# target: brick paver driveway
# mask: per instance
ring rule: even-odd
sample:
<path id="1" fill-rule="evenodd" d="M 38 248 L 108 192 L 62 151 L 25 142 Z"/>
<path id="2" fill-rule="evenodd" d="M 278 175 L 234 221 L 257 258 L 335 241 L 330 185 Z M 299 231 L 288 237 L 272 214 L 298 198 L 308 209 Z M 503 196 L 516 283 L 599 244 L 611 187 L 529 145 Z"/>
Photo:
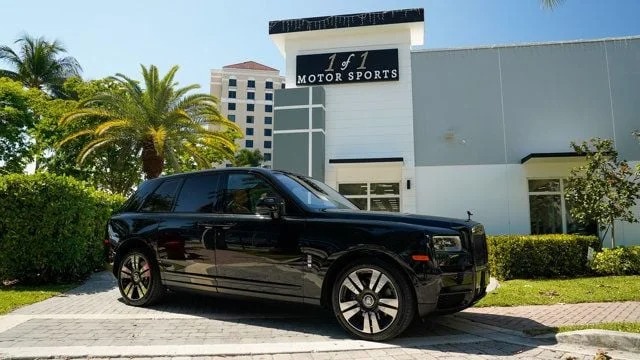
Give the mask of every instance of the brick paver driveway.
<path id="1" fill-rule="evenodd" d="M 578 359 L 592 359 L 596 349 L 577 347 L 545 340 L 527 338 L 512 329 L 496 327 L 503 323 L 529 327 L 543 326 L 534 320 L 519 317 L 515 314 L 492 314 L 483 309 L 475 309 L 453 316 L 436 317 L 426 322 L 416 322 L 403 336 L 388 343 L 377 343 L 353 340 L 348 337 L 329 312 L 309 306 L 180 294 L 170 294 L 163 304 L 150 308 L 136 308 L 125 305 L 121 300 L 112 275 L 105 272 L 96 274 L 85 284 L 66 294 L 20 309 L 0 318 L 0 357 L 63 357 L 216 356 L 269 359 L 287 358 L 348 359 L 368 358 L 419 359 L 444 358 L 457 359 L 494 358 L 498 356 L 543 359 L 558 359 L 571 355 Z M 626 358 L 621 352 L 617 358 Z"/>

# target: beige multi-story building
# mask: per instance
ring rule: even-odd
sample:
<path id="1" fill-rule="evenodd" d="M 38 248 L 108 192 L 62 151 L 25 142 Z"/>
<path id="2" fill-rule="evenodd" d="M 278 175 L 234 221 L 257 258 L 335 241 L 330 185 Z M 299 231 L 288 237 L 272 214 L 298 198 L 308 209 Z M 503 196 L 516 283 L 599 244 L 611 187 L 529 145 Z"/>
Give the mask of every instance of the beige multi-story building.
<path id="1" fill-rule="evenodd" d="M 259 149 L 264 156 L 264 166 L 271 167 L 272 162 L 273 130 L 273 99 L 275 89 L 284 88 L 285 78 L 279 74 L 279 70 L 251 61 L 225 66 L 221 69 L 215 69 L 211 71 L 211 94 L 220 99 L 222 113 L 242 129 L 244 138 L 238 140 L 239 147 L 251 150 Z"/>

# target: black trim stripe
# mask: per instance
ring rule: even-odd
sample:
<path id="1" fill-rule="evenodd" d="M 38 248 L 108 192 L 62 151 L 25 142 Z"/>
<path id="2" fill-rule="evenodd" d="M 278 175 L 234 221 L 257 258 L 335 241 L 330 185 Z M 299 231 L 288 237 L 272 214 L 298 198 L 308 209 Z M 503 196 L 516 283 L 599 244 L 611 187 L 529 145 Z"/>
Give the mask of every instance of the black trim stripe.
<path id="1" fill-rule="evenodd" d="M 330 164 L 351 163 L 368 163 L 391 162 L 404 162 L 403 157 L 389 157 L 387 158 L 363 158 L 341 159 L 330 159 L 329 162 Z"/>
<path id="2" fill-rule="evenodd" d="M 532 159 L 539 158 L 553 158 L 576 157 L 580 157 L 584 156 L 584 154 L 580 154 L 576 152 L 553 152 L 551 153 L 532 153 L 521 159 L 521 164 L 523 164 L 528 161 Z"/>
<path id="3" fill-rule="evenodd" d="M 304 18 L 292 19 L 269 21 L 269 34 L 291 33 L 296 32 L 358 27 L 416 22 L 424 22 L 424 8 L 415 8 L 413 9 L 406 9 L 365 13 L 360 13 Z"/>

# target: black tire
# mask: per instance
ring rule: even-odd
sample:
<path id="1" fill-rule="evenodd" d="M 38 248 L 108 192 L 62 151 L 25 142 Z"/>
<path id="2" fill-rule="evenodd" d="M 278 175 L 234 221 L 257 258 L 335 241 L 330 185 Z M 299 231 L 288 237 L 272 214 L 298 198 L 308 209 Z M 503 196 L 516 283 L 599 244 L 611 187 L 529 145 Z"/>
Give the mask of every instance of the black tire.
<path id="1" fill-rule="evenodd" d="M 140 249 L 131 249 L 123 256 L 122 260 L 118 265 L 118 286 L 123 299 L 128 305 L 137 306 L 148 306 L 160 301 L 166 291 L 161 282 L 159 268 L 154 258 L 148 255 L 147 252 Z"/>
<path id="2" fill-rule="evenodd" d="M 412 290 L 406 278 L 397 267 L 375 258 L 370 258 L 357 261 L 346 266 L 338 276 L 332 290 L 332 309 L 340 325 L 351 335 L 360 339 L 372 341 L 383 341 L 391 339 L 399 335 L 412 323 L 416 310 L 416 301 Z"/>

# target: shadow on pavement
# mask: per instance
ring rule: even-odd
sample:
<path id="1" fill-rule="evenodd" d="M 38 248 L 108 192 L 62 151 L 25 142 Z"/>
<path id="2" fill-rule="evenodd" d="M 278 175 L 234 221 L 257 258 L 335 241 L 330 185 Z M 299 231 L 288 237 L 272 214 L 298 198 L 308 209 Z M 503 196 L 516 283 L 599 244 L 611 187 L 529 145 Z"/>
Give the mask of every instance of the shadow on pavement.
<path id="1" fill-rule="evenodd" d="M 351 338 L 340 326 L 331 312 L 316 306 L 267 300 L 170 291 L 162 302 L 149 308 L 154 311 L 193 316 L 201 318 L 260 327 L 282 331 L 291 335 L 291 341 L 305 341 L 305 334 L 329 340 L 346 340 Z M 402 347 L 467 354 L 495 356 L 514 355 L 551 342 L 507 334 L 504 338 L 487 335 L 490 330 L 474 324 L 484 324 L 517 331 L 527 328 L 540 328 L 545 326 L 530 319 L 509 316 L 485 314 L 463 313 L 451 315 L 429 317 L 422 321 L 416 320 L 400 337 L 389 342 Z M 89 281 L 67 293 L 76 295 L 113 292 L 114 300 L 125 306 L 116 289 L 116 281 L 110 272 L 95 273 Z M 462 323 L 456 319 L 467 320 Z"/>

